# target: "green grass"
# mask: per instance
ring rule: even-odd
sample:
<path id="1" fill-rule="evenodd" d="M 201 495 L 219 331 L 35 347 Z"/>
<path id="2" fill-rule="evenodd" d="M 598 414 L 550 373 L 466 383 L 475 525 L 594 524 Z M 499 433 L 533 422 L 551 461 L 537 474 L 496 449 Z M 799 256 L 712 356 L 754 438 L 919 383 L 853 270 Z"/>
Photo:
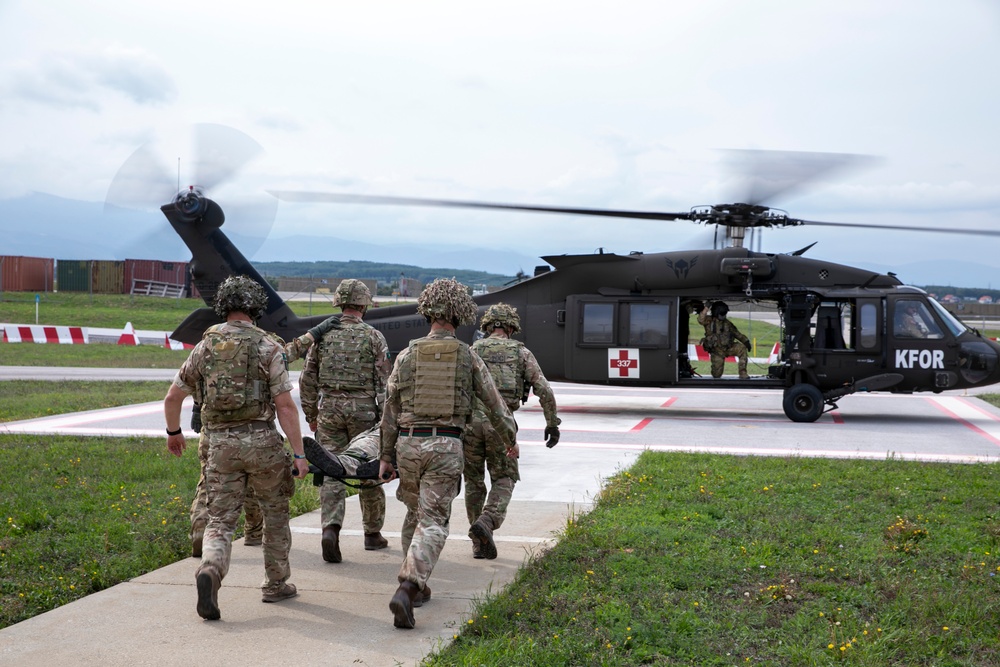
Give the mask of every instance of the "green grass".
<path id="1" fill-rule="evenodd" d="M 168 331 L 173 330 L 193 311 L 206 305 L 202 299 L 182 299 L 146 296 L 90 294 L 68 292 L 40 293 L 37 323 L 41 325 L 60 326 L 83 326 L 99 328 L 120 328 L 130 321 L 136 329 Z M 27 324 L 36 323 L 35 293 L 3 292 L 0 296 L 0 322 Z M 288 305 L 299 316 L 329 314 L 340 311 L 328 301 L 319 297 L 313 301 L 291 301 Z"/>
<path id="2" fill-rule="evenodd" d="M 72 382 L 26 381 L 15 380 L 0 382 L 0 422 L 14 421 L 87 410 L 108 408 L 139 403 L 162 400 L 169 389 L 169 381 L 128 382 L 124 381 L 86 381 Z"/>
<path id="3" fill-rule="evenodd" d="M 196 442 L 191 439 L 183 457 L 174 457 L 166 451 L 165 438 L 84 438 L 80 437 L 1 435 L 0 444 L 0 628 L 15 623 L 190 556 L 189 511 L 199 473 Z M 308 480 L 299 481 L 292 502 L 293 517 L 318 508 L 318 493 Z"/>
<path id="4" fill-rule="evenodd" d="M 40 301 L 37 308 L 37 324 L 59 326 L 85 326 L 99 328 L 120 328 L 130 321 L 136 329 L 172 331 L 192 311 L 205 305 L 201 299 L 180 299 L 146 296 L 90 294 L 70 292 L 40 293 Z M 31 324 L 36 323 L 35 293 L 4 292 L 0 297 L 0 322 Z"/>
<path id="5" fill-rule="evenodd" d="M 190 439 L 183 457 L 169 455 L 164 438 L 96 438 L 61 436 L 0 435 L 0 629 L 189 556 L 189 511 L 198 477 L 197 441 Z M 168 382 L 80 382 L 0 381 L 0 422 L 159 400 L 163 400 Z M 296 481 L 296 493 L 290 505 L 293 517 L 319 508 L 318 492 L 309 480 Z M 241 525 L 235 537 L 243 536 Z"/>
<path id="6" fill-rule="evenodd" d="M 611 478 L 591 513 L 571 519 L 556 547 L 528 563 L 505 590 L 480 601 L 451 644 L 423 663 L 434 666 L 455 665 L 994 665 L 1000 663 L 1000 636 L 995 627 L 1000 608 L 1000 513 L 995 503 L 1000 466 L 926 464 L 896 461 L 866 462 L 792 458 L 763 458 L 645 452 L 634 467 Z"/>

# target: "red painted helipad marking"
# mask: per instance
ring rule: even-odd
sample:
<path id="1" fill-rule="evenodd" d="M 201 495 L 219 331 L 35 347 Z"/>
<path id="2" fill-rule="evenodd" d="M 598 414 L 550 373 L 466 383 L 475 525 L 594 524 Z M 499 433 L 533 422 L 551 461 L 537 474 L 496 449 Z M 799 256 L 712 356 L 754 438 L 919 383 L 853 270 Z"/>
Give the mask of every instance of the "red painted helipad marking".
<path id="1" fill-rule="evenodd" d="M 629 430 L 633 432 L 641 431 L 646 426 L 653 421 L 652 417 L 643 419 L 637 424 Z"/>
<path id="2" fill-rule="evenodd" d="M 959 397 L 936 397 L 927 399 L 942 412 L 951 417 L 959 423 L 996 444 L 1000 445 L 1000 419 L 990 413 L 984 411 L 970 402 Z M 972 417 L 985 420 L 989 423 L 981 426 L 974 423 L 966 417 Z"/>

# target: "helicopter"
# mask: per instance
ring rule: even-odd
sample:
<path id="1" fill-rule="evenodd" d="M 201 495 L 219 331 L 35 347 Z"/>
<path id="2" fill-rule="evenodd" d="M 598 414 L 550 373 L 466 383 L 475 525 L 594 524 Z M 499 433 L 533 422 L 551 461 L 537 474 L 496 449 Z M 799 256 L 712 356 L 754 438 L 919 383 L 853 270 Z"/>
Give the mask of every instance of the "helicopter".
<path id="1" fill-rule="evenodd" d="M 894 275 L 802 256 L 812 245 L 787 254 L 756 252 L 743 246 L 748 231 L 802 225 L 885 228 L 881 225 L 803 220 L 762 204 L 764 199 L 792 186 L 787 183 L 751 191 L 743 202 L 694 207 L 688 211 L 668 213 L 313 192 L 271 191 L 279 201 L 450 207 L 696 222 L 723 229 L 727 247 L 684 251 L 548 255 L 528 278 L 497 291 L 472 297 L 482 313 L 491 304 L 502 302 L 515 306 L 522 322 L 519 337 L 533 352 L 548 379 L 577 383 L 625 386 L 771 389 L 783 391 L 782 408 L 792 422 L 815 422 L 841 398 L 859 392 L 917 393 L 978 387 L 1000 382 L 1000 345 L 961 322 L 922 289 L 905 285 Z M 225 219 L 222 208 L 193 185 L 160 209 L 192 254 L 191 279 L 210 307 L 217 287 L 227 276 L 244 273 L 260 283 L 269 296 L 267 310 L 257 325 L 290 341 L 326 317 L 298 317 L 220 229 Z M 745 379 L 733 377 L 708 378 L 689 372 L 690 313 L 700 304 L 720 301 L 728 305 L 755 304 L 777 312 L 782 330 L 780 352 L 765 372 Z M 373 308 L 365 320 L 384 334 L 392 355 L 429 331 L 429 324 L 412 303 Z M 196 310 L 173 331 L 171 338 L 194 345 L 207 327 L 220 321 L 211 307 Z M 965 234 L 1000 235 L 990 230 L 893 226 L 897 229 Z M 461 326 L 455 335 L 470 343 L 478 335 L 475 326 Z M 806 175 L 810 177 L 829 167 L 828 163 Z"/>

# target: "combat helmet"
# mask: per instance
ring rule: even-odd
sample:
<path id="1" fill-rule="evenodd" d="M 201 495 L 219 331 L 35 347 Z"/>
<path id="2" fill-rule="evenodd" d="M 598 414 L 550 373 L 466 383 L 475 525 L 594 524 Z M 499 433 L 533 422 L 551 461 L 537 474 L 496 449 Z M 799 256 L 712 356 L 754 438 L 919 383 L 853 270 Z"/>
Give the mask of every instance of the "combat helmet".
<path id="1" fill-rule="evenodd" d="M 371 305 L 372 301 L 370 289 L 361 280 L 353 279 L 344 279 L 339 285 L 336 290 L 334 301 L 334 306 L 356 306 L 361 308 L 365 308 Z"/>
<path id="2" fill-rule="evenodd" d="M 481 320 L 480 328 L 483 332 L 488 334 L 496 328 L 503 328 L 511 335 L 521 331 L 520 325 L 519 316 L 515 308 L 505 303 L 497 303 L 488 308 Z"/>
<path id="3" fill-rule="evenodd" d="M 234 275 L 225 279 L 219 286 L 215 294 L 214 309 L 217 315 L 221 318 L 226 319 L 230 313 L 238 311 L 247 314 L 252 320 L 256 321 L 265 313 L 268 300 L 266 292 L 256 281 L 245 275 Z"/>
<path id="4" fill-rule="evenodd" d="M 729 306 L 725 303 L 721 301 L 716 301 L 712 304 L 711 311 L 711 316 L 719 318 L 725 318 L 729 311 Z"/>
<path id="5" fill-rule="evenodd" d="M 417 301 L 417 312 L 424 316 L 429 321 L 444 319 L 456 326 L 475 323 L 477 308 L 466 287 L 454 279 L 439 278 L 430 283 L 421 293 Z"/>

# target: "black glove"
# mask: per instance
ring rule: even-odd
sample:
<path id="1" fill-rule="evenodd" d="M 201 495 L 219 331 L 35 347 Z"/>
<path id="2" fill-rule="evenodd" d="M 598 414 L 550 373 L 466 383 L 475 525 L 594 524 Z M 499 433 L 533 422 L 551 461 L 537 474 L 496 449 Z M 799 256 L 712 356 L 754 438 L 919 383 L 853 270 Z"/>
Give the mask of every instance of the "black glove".
<path id="1" fill-rule="evenodd" d="M 193 431 L 200 433 L 202 428 L 201 409 L 201 403 L 194 403 L 192 410 L 190 426 Z"/>
<path id="2" fill-rule="evenodd" d="M 325 333 L 333 329 L 341 329 L 340 315 L 334 315 L 308 330 L 311 333 L 315 342 L 319 342 Z"/>
<path id="3" fill-rule="evenodd" d="M 559 442 L 560 436 L 560 432 L 558 426 L 546 426 L 544 430 L 544 436 L 547 448 L 552 448 Z"/>

